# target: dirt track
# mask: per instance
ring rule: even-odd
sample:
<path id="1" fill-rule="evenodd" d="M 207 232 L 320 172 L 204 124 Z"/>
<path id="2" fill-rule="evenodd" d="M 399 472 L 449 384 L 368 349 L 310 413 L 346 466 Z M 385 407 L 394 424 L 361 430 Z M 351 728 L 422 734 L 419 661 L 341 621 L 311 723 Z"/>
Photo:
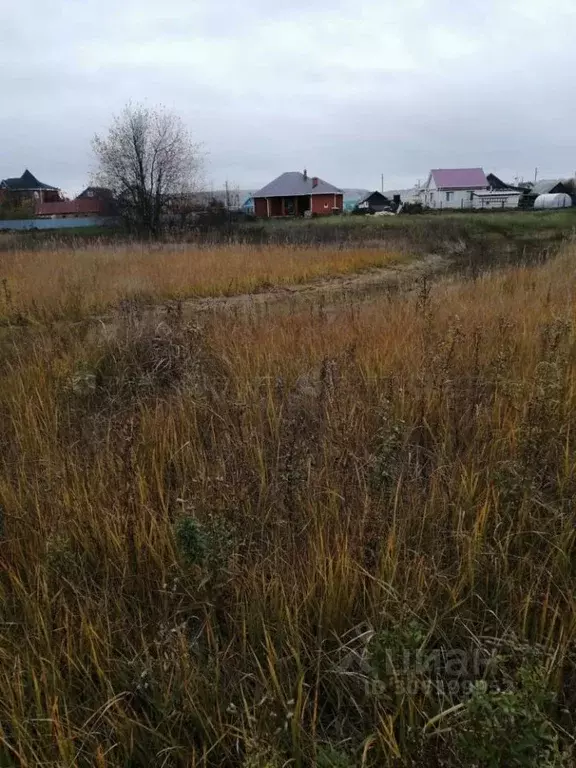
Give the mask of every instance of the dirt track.
<path id="1" fill-rule="evenodd" d="M 283 305 L 290 308 L 311 303 L 322 303 L 326 307 L 335 306 L 352 298 L 364 300 L 379 294 L 407 288 L 423 277 L 430 277 L 444 273 L 450 268 L 449 258 L 437 255 L 430 255 L 424 258 L 402 263 L 367 270 L 357 273 L 319 278 L 310 282 L 274 287 L 270 289 L 253 293 L 229 296 L 211 297 L 184 300 L 177 305 L 185 316 L 192 316 L 198 313 L 225 311 L 249 311 L 253 308 L 272 305 Z M 154 311 L 164 314 L 177 306 L 173 301 L 156 307 Z"/>

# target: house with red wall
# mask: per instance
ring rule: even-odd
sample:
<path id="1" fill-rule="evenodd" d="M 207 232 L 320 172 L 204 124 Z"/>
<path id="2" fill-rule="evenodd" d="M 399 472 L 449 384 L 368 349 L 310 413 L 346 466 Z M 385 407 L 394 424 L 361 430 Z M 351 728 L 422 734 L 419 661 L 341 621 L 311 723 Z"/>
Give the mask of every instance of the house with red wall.
<path id="1" fill-rule="evenodd" d="M 288 172 L 284 173 L 254 194 L 254 211 L 256 216 L 260 218 L 289 217 L 316 215 L 323 216 L 341 213 L 343 209 L 343 191 L 317 177 L 309 177 L 306 170 L 302 173 L 296 172 Z"/>
<path id="2" fill-rule="evenodd" d="M 36 215 L 41 218 L 66 217 L 107 216 L 113 216 L 117 214 L 117 210 L 112 191 L 105 188 L 95 187 L 87 187 L 76 199 L 57 202 L 48 202 L 40 203 L 36 208 Z"/>

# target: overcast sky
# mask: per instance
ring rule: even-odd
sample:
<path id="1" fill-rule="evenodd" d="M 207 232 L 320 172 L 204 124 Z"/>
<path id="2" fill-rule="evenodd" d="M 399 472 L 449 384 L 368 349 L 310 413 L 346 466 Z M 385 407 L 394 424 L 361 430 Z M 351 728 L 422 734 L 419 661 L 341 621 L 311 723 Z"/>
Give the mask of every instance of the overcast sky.
<path id="1" fill-rule="evenodd" d="M 0 0 L 0 178 L 20 175 L 26 166 L 42 180 L 74 194 L 87 184 L 92 163 L 90 141 L 129 100 L 165 105 L 180 114 L 207 152 L 205 176 L 209 185 L 220 188 L 226 180 L 243 188 L 257 188 L 284 171 L 304 169 L 339 186 L 378 188 L 383 173 L 385 189 L 412 185 L 432 167 L 482 166 L 507 178 L 532 177 L 538 165 L 540 178 L 573 174 L 576 168 L 576 103 L 574 83 L 576 68 L 576 0 L 291 0 L 287 3 L 257 0 Z"/>

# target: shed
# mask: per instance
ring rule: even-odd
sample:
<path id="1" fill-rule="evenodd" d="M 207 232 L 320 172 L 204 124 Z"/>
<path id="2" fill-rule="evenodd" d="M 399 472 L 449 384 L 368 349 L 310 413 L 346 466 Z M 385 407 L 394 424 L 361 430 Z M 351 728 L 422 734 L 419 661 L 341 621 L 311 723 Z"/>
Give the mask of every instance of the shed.
<path id="1" fill-rule="evenodd" d="M 381 212 L 390 209 L 392 201 L 379 191 L 373 191 L 364 196 L 364 198 L 359 201 L 356 207 L 358 212 L 371 213 Z"/>
<path id="2" fill-rule="evenodd" d="M 506 189 L 501 189 L 481 190 L 474 193 L 473 204 L 473 208 L 486 209 L 493 209 L 518 208 L 522 192 L 520 190 Z"/>

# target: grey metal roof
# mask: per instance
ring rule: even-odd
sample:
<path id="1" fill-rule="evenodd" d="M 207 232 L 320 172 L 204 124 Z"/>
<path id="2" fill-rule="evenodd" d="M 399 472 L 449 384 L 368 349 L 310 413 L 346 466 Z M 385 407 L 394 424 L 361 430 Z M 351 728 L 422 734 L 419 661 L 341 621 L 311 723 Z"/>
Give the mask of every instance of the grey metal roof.
<path id="1" fill-rule="evenodd" d="M 285 172 L 253 195 L 258 198 L 266 197 L 288 197 L 329 194 L 342 194 L 342 190 L 317 177 L 317 185 L 313 186 L 315 177 L 298 172 Z"/>
<path id="2" fill-rule="evenodd" d="M 378 190 L 372 190 L 374 191 L 370 191 L 360 200 L 359 201 L 358 205 L 365 202 L 374 195 L 379 195 L 383 198 L 389 202 L 390 202 L 389 198 L 383 193 Z"/>
<path id="3" fill-rule="evenodd" d="M 530 194 L 535 195 L 547 194 L 551 192 L 556 186 L 560 184 L 564 184 L 564 179 L 558 179 L 554 179 L 542 180 L 535 183 L 530 190 Z"/>
<path id="4" fill-rule="evenodd" d="M 4 179 L 0 184 L 0 186 L 16 191 L 33 190 L 43 189 L 50 190 L 57 190 L 57 188 L 40 182 L 27 168 L 20 178 L 12 178 Z"/>

